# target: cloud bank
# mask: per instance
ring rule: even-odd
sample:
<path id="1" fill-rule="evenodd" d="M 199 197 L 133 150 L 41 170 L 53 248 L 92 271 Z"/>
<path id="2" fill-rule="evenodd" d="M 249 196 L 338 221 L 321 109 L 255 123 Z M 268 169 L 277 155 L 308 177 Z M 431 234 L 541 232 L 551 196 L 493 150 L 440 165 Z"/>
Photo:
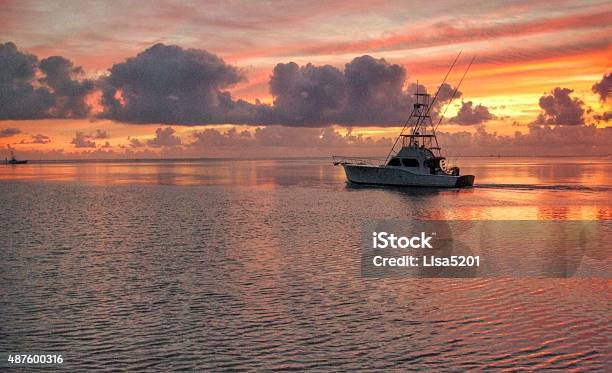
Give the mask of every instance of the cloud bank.
<path id="1" fill-rule="evenodd" d="M 332 150 L 340 150 L 349 153 L 366 149 L 374 154 L 385 155 L 392 144 L 393 139 L 387 138 L 376 139 L 354 134 L 350 130 L 343 134 L 333 127 L 315 128 L 268 126 L 250 132 L 246 130 L 240 131 L 234 128 L 224 132 L 216 129 L 196 131 L 180 140 L 177 136 L 172 144 L 177 155 L 208 154 L 219 149 L 225 149 L 236 156 L 269 148 L 314 149 L 318 149 L 321 155 L 329 155 Z M 598 128 L 594 125 L 574 126 L 557 126 L 530 124 L 526 133 L 516 132 L 512 135 L 500 135 L 495 132 L 489 132 L 482 126 L 478 126 L 475 131 L 445 132 L 438 132 L 438 137 L 446 155 L 453 156 L 502 154 L 503 155 L 558 155 L 571 154 L 594 155 L 606 154 L 612 147 L 612 127 Z M 162 131 L 173 136 L 175 132 L 170 127 L 160 128 L 156 130 L 157 139 Z"/>
<path id="2" fill-rule="evenodd" d="M 354 59 L 345 65 L 344 71 L 330 65 L 317 66 L 312 64 L 300 66 L 293 62 L 276 64 L 269 81 L 270 94 L 274 97 L 273 106 L 233 99 L 226 89 L 245 79 L 240 71 L 207 51 L 157 44 L 138 55 L 112 67 L 109 76 L 100 81 L 103 92 L 103 117 L 129 123 L 151 123 L 193 125 L 226 123 L 245 124 L 280 125 L 302 127 L 321 127 L 333 124 L 352 125 L 398 125 L 404 122 L 412 109 L 413 102 L 411 89 L 405 89 L 407 73 L 404 67 L 365 55 Z M 453 88 L 446 84 L 442 87 L 439 104 L 449 100 Z"/>
<path id="3" fill-rule="evenodd" d="M 249 102 L 231 97 L 228 89 L 246 79 L 241 71 L 217 56 L 202 49 L 186 49 L 172 45 L 157 44 L 134 56 L 112 66 L 107 74 L 96 81 L 78 78 L 83 75 L 83 70 L 64 57 L 54 56 L 38 61 L 36 56 L 20 52 L 12 42 L 0 45 L 0 63 L 5 66 L 0 73 L 0 119 L 83 118 L 89 116 L 136 124 L 152 123 L 182 125 L 229 124 L 279 125 L 299 127 L 322 127 L 334 124 L 353 126 L 397 126 L 405 122 L 413 107 L 413 95 L 417 86 L 406 84 L 407 72 L 403 66 L 365 55 L 355 58 L 340 69 L 330 65 L 317 66 L 312 64 L 300 66 L 293 62 L 276 64 L 269 81 L 270 92 L 273 97 L 273 105 Z M 431 113 L 435 116 L 440 106 L 449 101 L 454 88 L 445 83 L 440 88 L 440 96 Z M 100 91 L 100 111 L 93 116 L 85 98 L 95 90 Z M 425 88 L 421 85 L 418 90 L 425 93 Z"/>
<path id="4" fill-rule="evenodd" d="M 292 62 L 276 64 L 270 82 L 270 92 L 274 97 L 274 105 L 264 118 L 264 124 L 280 124 L 290 126 L 315 127 L 336 124 L 351 126 L 371 125 L 388 126 L 397 126 L 402 124 L 408 117 L 413 108 L 413 95 L 417 89 L 415 84 L 409 85 L 405 90 L 407 73 L 404 67 L 396 64 L 391 64 L 384 59 L 376 59 L 367 55 L 356 58 L 346 64 L 343 71 L 330 65 L 318 66 L 311 64 L 300 66 Z M 432 114 L 451 98 L 454 88 L 445 83 L 440 88 L 440 93 Z M 426 93 L 425 87 L 419 86 L 420 93 Z M 457 98 L 462 93 L 457 92 Z"/>
<path id="5" fill-rule="evenodd" d="M 332 127 L 318 128 L 310 128 L 275 126 L 269 126 L 250 132 L 233 128 L 224 132 L 214 129 L 207 129 L 179 137 L 170 126 L 158 128 L 154 142 L 159 138 L 175 137 L 165 146 L 149 146 L 146 141 L 130 138 L 130 145 L 87 147 L 82 151 L 72 152 L 59 149 L 44 150 L 26 149 L 20 150 L 20 157 L 31 159 L 70 159 L 135 158 L 140 159 L 165 157 L 169 158 L 206 157 L 237 157 L 241 158 L 266 157 L 311 156 L 328 157 L 332 154 L 340 154 L 350 156 L 362 156 L 385 157 L 393 140 L 388 138 L 374 139 L 349 132 L 343 134 Z M 612 147 L 612 127 L 598 128 L 594 125 L 572 126 L 557 126 L 530 124 L 526 133 L 517 132 L 513 135 L 500 135 L 494 132 L 489 132 L 482 126 L 476 127 L 476 131 L 446 132 L 441 131 L 437 133 L 445 156 L 485 156 L 494 155 L 517 156 L 555 156 L 573 154 L 585 156 L 598 156 L 609 154 Z"/>
<path id="6" fill-rule="evenodd" d="M 391 147 L 391 139 L 385 138 L 375 140 L 371 138 L 353 134 L 350 130 L 344 135 L 331 127 L 319 128 L 297 128 L 277 126 L 271 126 L 256 129 L 253 134 L 245 130 L 238 132 L 235 128 L 225 132 L 221 132 L 215 129 L 209 129 L 202 131 L 198 131 L 193 134 L 195 140 L 187 146 L 202 149 L 221 147 L 287 147 L 306 148 L 310 147 L 319 148 L 360 146 L 378 146 Z"/>

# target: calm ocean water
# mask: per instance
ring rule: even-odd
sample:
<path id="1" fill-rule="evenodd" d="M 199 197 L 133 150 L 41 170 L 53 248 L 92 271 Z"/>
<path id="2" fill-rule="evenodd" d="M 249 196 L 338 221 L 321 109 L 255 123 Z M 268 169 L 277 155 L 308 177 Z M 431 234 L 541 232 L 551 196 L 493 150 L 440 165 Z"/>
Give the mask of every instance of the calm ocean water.
<path id="1" fill-rule="evenodd" d="M 367 219 L 540 220 L 612 220 L 612 160 L 592 158 L 461 158 L 462 172 L 476 174 L 476 187 L 462 190 L 390 189 L 347 186 L 342 168 L 332 166 L 329 159 L 264 160 L 242 161 L 233 160 L 45 163 L 0 167 L 0 352 L 63 352 L 65 368 L 77 369 L 327 369 L 378 369 L 561 368 L 604 370 L 611 354 L 610 278 L 527 279 L 365 279 L 360 274 L 360 224 Z"/>

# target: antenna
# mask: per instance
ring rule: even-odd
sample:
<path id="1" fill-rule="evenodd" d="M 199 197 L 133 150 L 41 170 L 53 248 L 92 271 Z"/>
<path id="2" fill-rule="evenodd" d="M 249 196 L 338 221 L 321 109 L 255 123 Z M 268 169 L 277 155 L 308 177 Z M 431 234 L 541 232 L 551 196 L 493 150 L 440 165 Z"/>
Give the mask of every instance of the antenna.
<path id="1" fill-rule="evenodd" d="M 434 105 L 439 93 L 442 86 L 446 81 L 449 75 L 456 63 L 462 52 L 463 51 L 460 51 L 454 61 L 444 78 L 443 81 L 438 88 L 435 95 L 433 99 L 429 105 L 425 114 L 424 118 L 428 116 L 431 109 Z M 419 123 L 420 119 L 422 122 L 421 118 L 417 118 L 417 124 L 421 124 Z"/>
<path id="2" fill-rule="evenodd" d="M 443 113 L 440 117 L 438 122 L 435 128 L 434 129 L 434 134 L 441 122 L 448 108 L 451 104 L 452 103 L 459 88 L 466 75 L 474 61 L 476 57 L 474 55 L 470 63 L 466 69 L 463 75 L 454 91 L 452 96 Z"/>

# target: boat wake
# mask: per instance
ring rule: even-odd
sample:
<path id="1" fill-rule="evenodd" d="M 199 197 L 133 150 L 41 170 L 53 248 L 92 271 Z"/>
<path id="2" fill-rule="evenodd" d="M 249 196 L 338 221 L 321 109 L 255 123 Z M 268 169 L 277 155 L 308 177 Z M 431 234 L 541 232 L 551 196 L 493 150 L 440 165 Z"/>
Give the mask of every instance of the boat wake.
<path id="1" fill-rule="evenodd" d="M 473 186 L 474 188 L 493 189 L 502 189 L 525 190 L 548 190 L 571 191 L 580 191 L 603 192 L 607 192 L 612 191 L 612 186 L 603 186 L 597 185 L 591 186 L 566 184 L 548 185 L 526 184 L 478 184 Z"/>

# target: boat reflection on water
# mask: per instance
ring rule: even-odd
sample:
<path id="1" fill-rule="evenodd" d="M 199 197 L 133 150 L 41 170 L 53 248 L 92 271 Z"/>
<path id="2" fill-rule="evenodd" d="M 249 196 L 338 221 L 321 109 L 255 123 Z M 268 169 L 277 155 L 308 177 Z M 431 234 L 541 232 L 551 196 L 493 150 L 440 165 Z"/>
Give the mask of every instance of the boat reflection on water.
<path id="1" fill-rule="evenodd" d="M 407 188 L 403 186 L 387 185 L 366 184 L 362 184 L 347 182 L 346 185 L 346 189 L 350 191 L 351 190 L 359 191 L 360 190 L 383 190 L 389 192 L 395 193 L 401 195 L 412 197 L 418 197 L 437 196 L 442 191 L 448 191 L 448 189 L 431 187 L 415 187 Z"/>

